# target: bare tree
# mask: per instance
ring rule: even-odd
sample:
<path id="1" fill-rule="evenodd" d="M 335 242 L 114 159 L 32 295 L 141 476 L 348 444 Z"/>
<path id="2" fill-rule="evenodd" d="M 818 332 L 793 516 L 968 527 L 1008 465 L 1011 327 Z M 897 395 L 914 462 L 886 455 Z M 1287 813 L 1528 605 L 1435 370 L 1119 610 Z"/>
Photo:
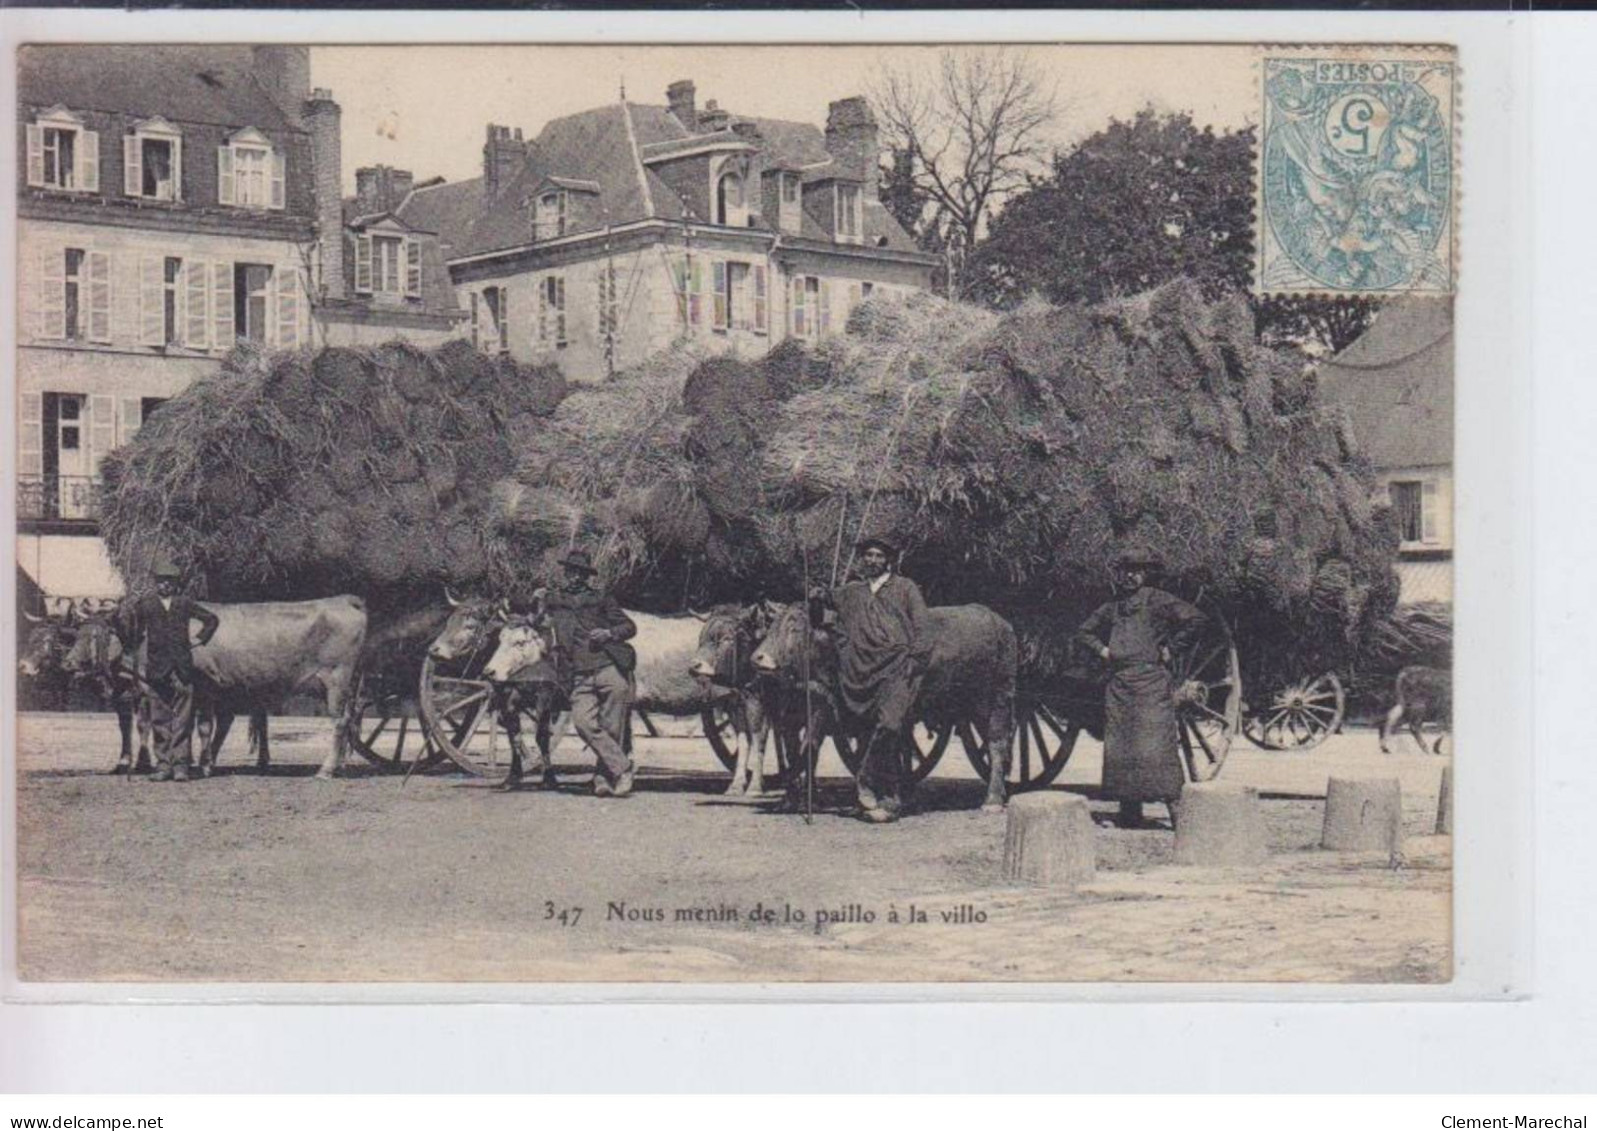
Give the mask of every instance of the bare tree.
<path id="1" fill-rule="evenodd" d="M 934 71 L 926 73 L 904 68 L 885 68 L 869 94 L 887 145 L 896 154 L 898 175 L 907 174 L 914 193 L 922 198 L 930 214 L 923 219 L 922 231 L 947 250 L 950 295 L 961 294 L 961 269 L 991 213 L 1004 198 L 1027 185 L 1028 174 L 1041 166 L 1047 155 L 1043 135 L 1054 116 L 1057 92 L 1026 54 L 1001 47 L 986 49 L 947 50 L 941 53 Z"/>

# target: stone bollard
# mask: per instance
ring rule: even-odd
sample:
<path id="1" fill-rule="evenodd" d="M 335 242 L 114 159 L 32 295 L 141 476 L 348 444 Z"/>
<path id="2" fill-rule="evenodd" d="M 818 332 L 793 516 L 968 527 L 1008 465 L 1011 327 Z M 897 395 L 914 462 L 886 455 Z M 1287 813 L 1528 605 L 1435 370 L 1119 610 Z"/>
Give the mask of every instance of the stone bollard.
<path id="1" fill-rule="evenodd" d="M 1268 859 L 1263 814 L 1256 788 L 1239 784 L 1210 781 L 1185 785 L 1181 794 L 1175 832 L 1175 861 L 1181 865 L 1223 867 L 1259 864 Z"/>
<path id="2" fill-rule="evenodd" d="M 1452 767 L 1450 762 L 1442 766 L 1438 798 L 1438 808 L 1435 829 L 1437 835 L 1453 835 L 1453 792 Z"/>
<path id="3" fill-rule="evenodd" d="M 1002 868 L 1002 880 L 1049 886 L 1068 887 L 1093 880 L 1096 871 L 1095 830 L 1087 800 L 1075 794 L 1039 792 L 1020 795 L 1009 801 Z"/>
<path id="4" fill-rule="evenodd" d="M 1402 852 L 1403 826 L 1400 786 L 1396 777 L 1366 778 L 1346 778 L 1330 777 L 1327 788 L 1321 848 L 1331 850 L 1354 851 L 1387 851 L 1396 856 Z"/>

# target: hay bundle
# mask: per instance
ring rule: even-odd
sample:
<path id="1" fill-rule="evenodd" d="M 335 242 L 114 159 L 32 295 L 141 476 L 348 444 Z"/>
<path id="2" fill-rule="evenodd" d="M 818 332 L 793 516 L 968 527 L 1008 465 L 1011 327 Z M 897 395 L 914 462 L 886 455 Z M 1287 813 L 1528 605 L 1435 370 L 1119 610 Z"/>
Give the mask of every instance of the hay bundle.
<path id="1" fill-rule="evenodd" d="M 227 600 L 314 596 L 349 590 L 376 600 L 407 590 L 480 583 L 507 548 L 496 545 L 487 486 L 509 472 L 516 438 L 536 431 L 565 395 L 564 381 L 554 368 L 529 369 L 454 342 L 429 352 L 404 344 L 270 355 L 244 347 L 234 352 L 215 375 L 197 382 L 151 417 L 133 442 L 106 459 L 102 527 L 113 561 L 136 587 L 142 585 L 155 554 L 168 553 L 200 576 L 210 597 Z M 550 531 L 534 530 L 532 541 L 551 539 Z"/>

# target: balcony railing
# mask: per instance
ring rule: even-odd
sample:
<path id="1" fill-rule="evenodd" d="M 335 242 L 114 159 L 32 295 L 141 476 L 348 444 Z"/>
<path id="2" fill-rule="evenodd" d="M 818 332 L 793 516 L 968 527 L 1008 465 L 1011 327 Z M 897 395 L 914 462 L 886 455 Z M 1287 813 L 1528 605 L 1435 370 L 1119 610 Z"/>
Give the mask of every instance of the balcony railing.
<path id="1" fill-rule="evenodd" d="M 99 518 L 100 498 L 100 481 L 90 476 L 43 475 L 39 476 L 19 476 L 17 507 L 18 520 L 94 522 Z"/>

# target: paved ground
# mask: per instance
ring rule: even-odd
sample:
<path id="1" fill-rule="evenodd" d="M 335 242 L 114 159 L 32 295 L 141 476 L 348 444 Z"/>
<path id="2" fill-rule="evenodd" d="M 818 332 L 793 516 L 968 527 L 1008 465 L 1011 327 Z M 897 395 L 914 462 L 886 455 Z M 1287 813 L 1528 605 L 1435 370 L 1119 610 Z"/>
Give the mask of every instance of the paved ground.
<path id="1" fill-rule="evenodd" d="M 274 770 L 264 775 L 242 765 L 242 734 L 225 750 L 223 775 L 187 786 L 126 782 L 102 773 L 114 758 L 115 725 L 109 716 L 30 714 L 19 721 L 20 971 L 40 980 L 1087 980 L 1440 981 L 1450 976 L 1450 839 L 1431 836 L 1442 758 L 1421 754 L 1406 737 L 1395 756 L 1380 755 L 1372 732 L 1352 731 L 1307 754 L 1270 754 L 1239 744 L 1223 776 L 1261 788 L 1274 857 L 1262 868 L 1224 871 L 1174 867 L 1170 831 L 1098 828 L 1099 879 L 1070 894 L 1001 887 L 997 881 L 1004 817 L 979 815 L 980 788 L 956 744 L 923 791 L 924 813 L 884 829 L 842 818 L 847 789 L 835 762 L 823 762 L 822 808 L 813 825 L 771 811 L 768 801 L 723 798 L 725 775 L 688 723 L 642 743 L 640 793 L 627 801 L 599 802 L 583 794 L 588 760 L 572 742 L 557 757 L 571 782 L 557 793 L 497 794 L 454 774 L 421 775 L 402 788 L 395 777 L 358 768 L 334 784 L 310 779 L 331 734 L 325 719 L 273 720 Z M 1408 863 L 1317 850 L 1325 782 L 1331 774 L 1395 773 L 1403 784 Z M 1084 739 L 1056 787 L 1090 793 L 1101 769 L 1098 745 Z"/>

